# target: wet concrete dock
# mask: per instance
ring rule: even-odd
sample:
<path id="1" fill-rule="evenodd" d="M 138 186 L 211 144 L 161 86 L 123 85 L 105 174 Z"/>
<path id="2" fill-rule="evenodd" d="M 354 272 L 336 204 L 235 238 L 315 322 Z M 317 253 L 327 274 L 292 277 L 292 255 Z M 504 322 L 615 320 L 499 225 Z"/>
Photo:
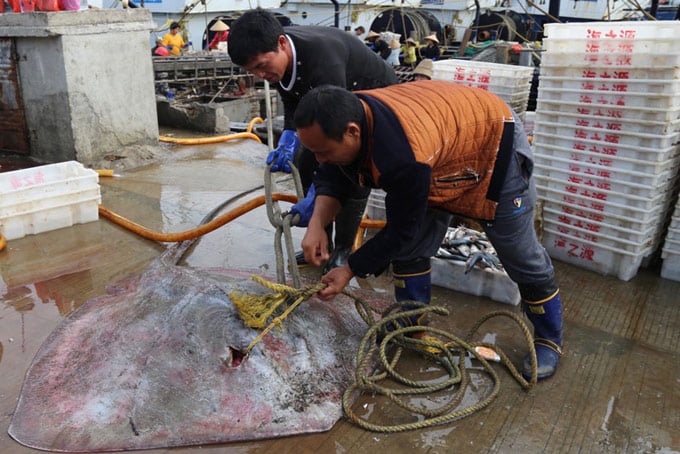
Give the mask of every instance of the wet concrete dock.
<path id="1" fill-rule="evenodd" d="M 680 453 L 680 283 L 659 278 L 658 263 L 640 271 L 631 281 L 625 282 L 555 262 L 565 304 L 564 355 L 557 375 L 526 392 L 502 367 L 497 367 L 501 380 L 500 394 L 488 407 L 468 417 L 433 428 L 393 434 L 369 432 L 341 419 L 329 432 L 269 440 L 150 451 L 146 452 L 273 453 L 453 452 Z M 10 241 L 0 256 L 0 453 L 19 454 L 39 452 L 16 443 L 6 434 L 25 374 L 42 342 L 64 317 L 89 299 L 104 293 L 107 285 L 143 269 L 164 250 L 166 245 L 146 240 L 102 218 L 98 221 Z M 119 177 L 100 179 L 103 206 L 153 230 L 168 232 L 184 231 L 198 225 L 205 214 L 228 198 L 263 184 L 262 164 L 267 148 L 250 140 L 192 147 L 166 146 L 167 156 L 160 163 L 120 173 Z M 186 266 L 237 268 L 274 272 L 273 230 L 262 207 L 217 230 L 204 236 L 186 260 Z M 433 302 L 449 309 L 450 315 L 432 322 L 461 336 L 484 314 L 497 309 L 518 312 L 520 308 L 436 287 Z M 490 336 L 519 364 L 525 352 L 519 331 L 503 321 L 491 321 L 487 327 Z M 357 403 L 357 413 L 379 413 L 388 408 L 384 401 L 367 399 Z M 356 282 L 363 288 L 373 288 L 389 297 L 389 277 Z M 397 421 L 396 414 L 383 414 L 385 425 Z M 421 366 L 415 356 L 407 366 L 417 372 Z M 306 277 L 318 279 L 319 270 L 305 269 Z M 290 182 L 282 177 L 281 188 L 290 188 Z M 300 240 L 304 231 L 296 228 L 295 239 Z M 485 391 L 473 388 L 472 393 Z"/>

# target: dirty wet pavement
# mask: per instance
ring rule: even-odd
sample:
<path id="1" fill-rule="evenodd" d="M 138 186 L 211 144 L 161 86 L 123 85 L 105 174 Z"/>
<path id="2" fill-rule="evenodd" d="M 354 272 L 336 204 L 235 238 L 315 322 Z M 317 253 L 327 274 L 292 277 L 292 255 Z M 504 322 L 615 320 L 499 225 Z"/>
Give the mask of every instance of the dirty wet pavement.
<path id="1" fill-rule="evenodd" d="M 378 452 L 594 452 L 629 453 L 680 452 L 680 283 L 659 278 L 658 265 L 643 270 L 628 283 L 555 262 L 565 304 L 565 351 L 557 376 L 525 392 L 503 368 L 496 366 L 501 382 L 499 395 L 489 406 L 466 418 L 432 428 L 393 434 L 369 432 L 341 419 L 329 432 L 276 439 L 195 447 L 153 450 L 146 452 L 285 453 L 314 452 L 357 453 L 372 450 Z M 105 293 L 106 286 L 145 268 L 167 246 L 144 239 L 102 218 L 93 222 L 10 241 L 0 256 L 0 450 L 4 454 L 38 452 L 13 441 L 6 433 L 25 374 L 42 342 L 65 316 L 91 298 Z M 233 196 L 262 185 L 266 146 L 247 140 L 194 146 L 164 146 L 167 158 L 150 166 L 120 172 L 118 177 L 100 179 L 103 206 L 154 231 L 177 232 L 195 228 L 209 211 Z M 235 268 L 275 274 L 274 233 L 263 206 L 204 236 L 185 259 L 186 266 Z M 483 314 L 500 309 L 519 313 L 518 307 L 435 287 L 433 303 L 450 309 L 449 317 L 435 319 L 432 324 L 462 337 Z M 503 319 L 485 323 L 485 340 L 498 343 L 518 365 L 524 354 L 523 339 L 518 329 Z M 400 422 L 384 400 L 367 397 L 360 398 L 354 408 L 358 415 L 379 415 L 384 425 Z M 374 289 L 389 299 L 389 276 L 355 282 L 358 286 Z M 476 399 L 488 392 L 490 382 L 474 376 L 465 401 Z M 411 354 L 402 365 L 411 373 L 429 374 L 431 370 Z M 292 193 L 290 180 L 281 174 L 279 188 Z M 304 269 L 305 277 L 318 280 L 319 270 Z M 304 230 L 293 229 L 297 247 Z M 424 407 L 435 403 L 420 399 Z"/>

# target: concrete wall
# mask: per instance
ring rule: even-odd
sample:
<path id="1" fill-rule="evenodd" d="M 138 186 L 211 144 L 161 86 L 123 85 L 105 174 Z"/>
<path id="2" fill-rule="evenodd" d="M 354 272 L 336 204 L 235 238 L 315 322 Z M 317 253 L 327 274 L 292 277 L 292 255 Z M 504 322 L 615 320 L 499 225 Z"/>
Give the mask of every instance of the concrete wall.
<path id="1" fill-rule="evenodd" d="M 158 133 L 153 74 L 149 43 L 149 32 L 154 27 L 149 10 L 139 9 L 121 10 L 91 10 L 48 13 L 44 12 L 0 15 L 0 36 L 12 37 L 15 41 L 19 72 L 19 79 L 26 112 L 26 120 L 32 157 L 49 162 L 56 162 L 74 159 L 85 163 L 99 161 L 105 156 L 119 154 L 124 147 L 157 144 Z"/>

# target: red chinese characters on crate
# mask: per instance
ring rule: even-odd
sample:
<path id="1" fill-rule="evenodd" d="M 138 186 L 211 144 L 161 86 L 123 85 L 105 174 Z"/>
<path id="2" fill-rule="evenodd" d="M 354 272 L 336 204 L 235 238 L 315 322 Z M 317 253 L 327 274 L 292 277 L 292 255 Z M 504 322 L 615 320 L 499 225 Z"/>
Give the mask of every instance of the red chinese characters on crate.
<path id="1" fill-rule="evenodd" d="M 10 184 L 13 189 L 27 188 L 36 185 L 41 184 L 45 182 L 45 176 L 41 171 L 37 171 L 30 175 L 25 175 L 22 177 L 15 176 L 10 179 Z"/>

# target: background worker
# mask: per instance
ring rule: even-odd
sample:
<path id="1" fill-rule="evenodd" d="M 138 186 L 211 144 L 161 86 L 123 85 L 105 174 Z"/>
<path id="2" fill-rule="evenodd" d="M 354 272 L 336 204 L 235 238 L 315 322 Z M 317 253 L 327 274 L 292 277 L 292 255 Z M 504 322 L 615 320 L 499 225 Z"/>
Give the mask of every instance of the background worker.
<path id="1" fill-rule="evenodd" d="M 416 64 L 417 60 L 417 43 L 412 37 L 407 38 L 403 47 L 402 46 L 403 60 L 403 64 L 412 67 Z"/>
<path id="2" fill-rule="evenodd" d="M 433 72 L 433 61 L 429 59 L 424 59 L 419 63 L 413 71 L 413 80 L 417 81 L 420 80 L 431 80 Z"/>
<path id="3" fill-rule="evenodd" d="M 207 49 L 218 49 L 219 43 L 223 42 L 226 44 L 228 39 L 230 27 L 221 20 L 217 20 L 210 28 L 210 31 L 216 32 L 209 44 Z"/>
<path id="4" fill-rule="evenodd" d="M 294 128 L 293 117 L 300 99 L 312 88 L 328 84 L 354 90 L 381 87 L 398 83 L 395 71 L 360 41 L 350 34 L 335 28 L 314 26 L 294 27 L 282 27 L 274 15 L 259 8 L 248 11 L 231 24 L 231 31 L 228 41 L 228 52 L 233 62 L 259 77 L 276 86 L 284 105 L 284 128 L 276 148 L 267 156 L 267 163 L 272 165 L 271 170 L 290 172 L 290 162 L 296 162 L 307 197 L 292 208 L 293 213 L 313 209 L 314 195 L 312 180 L 318 164 L 311 153 L 302 148 Z M 343 265 L 351 251 L 355 235 L 362 218 L 370 189 L 355 185 L 343 209 L 336 217 L 334 247 L 332 239 L 332 223 L 329 227 L 329 245 L 334 251 L 326 266 L 330 268 Z M 304 264 L 304 254 L 298 253 L 299 264 Z"/>
<path id="5" fill-rule="evenodd" d="M 398 66 L 401 64 L 399 59 L 401 51 L 401 47 L 400 43 L 398 39 L 392 39 L 389 45 L 390 53 L 387 59 L 386 58 L 387 63 L 393 66 Z"/>
<path id="6" fill-rule="evenodd" d="M 182 49 L 184 49 L 191 45 L 191 42 L 185 42 L 180 33 L 180 24 L 177 22 L 172 22 L 170 26 L 169 32 L 164 36 L 162 41 L 163 45 L 167 48 L 171 56 L 180 56 Z"/>
<path id="7" fill-rule="evenodd" d="M 354 29 L 354 31 L 356 36 L 360 39 L 362 39 L 362 37 L 365 33 L 365 29 L 363 26 L 359 26 Z"/>
<path id="8" fill-rule="evenodd" d="M 421 58 L 435 60 L 440 57 L 441 53 L 439 46 L 439 40 L 435 34 L 431 34 L 423 38 L 426 42 L 426 46 L 421 48 L 420 51 Z"/>
<path id="9" fill-rule="evenodd" d="M 321 299 L 329 299 L 340 293 L 354 276 L 378 275 L 392 265 L 396 300 L 430 304 L 431 259 L 441 244 L 454 213 L 480 221 L 510 278 L 517 283 L 523 299 L 523 308 L 534 328 L 539 380 L 555 374 L 561 353 L 562 337 L 562 306 L 553 266 L 547 253 L 538 240 L 533 226 L 536 191 L 532 176 L 533 158 L 529 143 L 517 117 L 503 100 L 488 91 L 442 81 L 418 81 L 354 93 L 330 85 L 312 90 L 301 100 L 295 115 L 295 123 L 300 139 L 321 164 L 315 177 L 316 201 L 302 244 L 306 259 L 315 264 L 327 258 L 324 228 L 348 198 L 348 182 L 385 190 L 386 226 L 350 256 L 346 265 L 329 271 L 321 280 L 329 286 L 319 292 Z M 530 378 L 531 368 L 527 357 L 522 374 Z M 421 321 L 405 318 L 404 325 L 418 325 Z"/>
<path id="10" fill-rule="evenodd" d="M 370 31 L 367 36 L 366 40 L 370 43 L 370 48 L 376 53 L 384 60 L 387 60 L 390 54 L 391 50 L 387 42 L 382 39 L 381 35 L 373 31 Z"/>
<path id="11" fill-rule="evenodd" d="M 155 46 L 151 49 L 152 56 L 167 56 L 169 55 L 169 51 L 163 44 L 163 40 L 159 35 L 155 40 Z"/>

